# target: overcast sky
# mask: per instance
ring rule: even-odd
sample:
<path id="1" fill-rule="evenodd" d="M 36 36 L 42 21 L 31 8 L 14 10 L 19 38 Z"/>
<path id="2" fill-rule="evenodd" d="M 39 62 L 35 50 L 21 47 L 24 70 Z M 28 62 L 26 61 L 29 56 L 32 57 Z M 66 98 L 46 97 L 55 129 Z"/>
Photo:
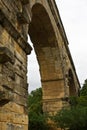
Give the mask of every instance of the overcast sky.
<path id="1" fill-rule="evenodd" d="M 82 85 L 84 81 L 87 77 L 87 0 L 56 0 L 56 1 L 60 14 L 65 30 L 69 43 L 69 46 L 70 50 L 74 63 L 79 80 Z M 29 71 L 28 76 L 28 81 L 30 84 L 29 91 L 30 91 L 36 88 L 41 86 L 40 79 L 38 72 L 38 68 L 39 70 L 38 64 L 36 64 L 36 61 L 34 51 L 32 51 L 31 55 L 29 57 L 28 67 Z"/>

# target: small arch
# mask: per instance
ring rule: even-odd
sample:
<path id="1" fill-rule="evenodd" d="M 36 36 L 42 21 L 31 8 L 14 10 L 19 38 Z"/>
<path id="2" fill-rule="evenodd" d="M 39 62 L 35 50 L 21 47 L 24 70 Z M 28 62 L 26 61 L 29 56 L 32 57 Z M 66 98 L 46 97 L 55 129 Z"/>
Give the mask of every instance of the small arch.
<path id="1" fill-rule="evenodd" d="M 76 90 L 74 79 L 74 77 L 71 69 L 69 69 L 68 74 L 68 79 L 69 91 L 69 96 L 76 96 L 77 95 Z"/>

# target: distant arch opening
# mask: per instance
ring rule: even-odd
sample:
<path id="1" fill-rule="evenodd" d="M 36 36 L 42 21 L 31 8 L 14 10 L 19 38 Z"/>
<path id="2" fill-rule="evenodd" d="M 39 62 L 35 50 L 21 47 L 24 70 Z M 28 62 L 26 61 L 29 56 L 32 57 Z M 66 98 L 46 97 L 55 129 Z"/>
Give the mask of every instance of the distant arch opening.
<path id="1" fill-rule="evenodd" d="M 70 68 L 68 73 L 69 77 L 68 79 L 69 91 L 69 96 L 76 96 L 76 90 L 74 80 L 73 74 L 71 69 Z"/>

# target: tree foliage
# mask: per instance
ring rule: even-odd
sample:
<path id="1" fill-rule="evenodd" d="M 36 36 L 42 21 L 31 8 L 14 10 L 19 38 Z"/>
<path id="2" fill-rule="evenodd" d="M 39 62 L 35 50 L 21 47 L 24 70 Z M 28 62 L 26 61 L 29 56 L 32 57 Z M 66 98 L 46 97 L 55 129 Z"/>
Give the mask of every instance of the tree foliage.
<path id="1" fill-rule="evenodd" d="M 43 114 L 42 105 L 42 88 L 38 88 L 40 89 L 37 89 L 31 92 L 28 97 L 28 103 L 29 117 L 29 130 L 48 130 L 49 128 L 48 124 L 47 123 L 47 116 L 44 112 Z"/>
<path id="2" fill-rule="evenodd" d="M 87 130 L 87 108 L 85 107 L 78 107 L 74 108 L 74 107 L 71 109 L 63 109 L 59 112 L 55 115 L 57 116 L 54 116 L 54 119 L 53 119 L 57 126 L 57 127 L 65 129 L 65 128 L 69 128 L 69 130 Z"/>
<path id="3" fill-rule="evenodd" d="M 87 79 L 86 79 L 80 92 L 80 95 L 83 96 L 87 96 Z"/>
<path id="4" fill-rule="evenodd" d="M 42 108 L 42 90 L 43 89 L 39 88 L 35 90 L 30 93 L 28 97 L 28 104 L 29 112 L 33 112 L 32 111 L 38 114 L 41 113 L 43 113 Z"/>

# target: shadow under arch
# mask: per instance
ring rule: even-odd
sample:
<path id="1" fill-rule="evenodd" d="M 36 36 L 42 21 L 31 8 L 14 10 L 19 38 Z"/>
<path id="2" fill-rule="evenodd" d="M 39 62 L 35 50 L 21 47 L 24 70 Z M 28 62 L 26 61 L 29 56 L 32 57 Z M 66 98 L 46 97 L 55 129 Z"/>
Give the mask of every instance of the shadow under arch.
<path id="1" fill-rule="evenodd" d="M 58 42 L 57 44 L 55 33 L 50 19 L 49 15 L 43 5 L 42 5 L 38 3 L 32 7 L 32 19 L 30 24 L 29 25 L 29 35 L 34 47 L 37 59 L 39 64 L 40 70 L 41 79 L 43 95 L 43 108 L 44 112 L 49 112 L 58 110 L 58 109 L 57 105 L 55 108 L 55 103 L 58 102 L 57 99 L 59 100 L 59 98 L 64 97 L 64 92 L 63 87 L 64 89 L 63 78 L 62 67 L 60 65 L 61 60 L 60 59 L 60 55 L 58 47 Z M 54 100 L 56 100 L 55 102 L 54 104 Z"/>
<path id="2" fill-rule="evenodd" d="M 33 45 L 35 46 L 35 45 L 39 44 L 39 45 L 44 47 L 48 46 L 52 47 L 50 46 L 55 46 L 55 41 L 54 43 L 55 37 L 55 33 L 53 29 L 49 15 L 46 11 L 45 7 L 42 5 L 38 3 L 37 2 L 34 6 L 33 4 L 32 11 L 32 20 L 29 26 L 29 33 L 30 37 L 33 42 L 34 43 L 34 40 L 36 44 Z"/>
<path id="3" fill-rule="evenodd" d="M 69 90 L 69 96 L 77 96 L 76 87 L 75 86 L 73 74 L 71 69 L 69 69 L 68 74 L 68 78 L 69 76 L 68 80 Z"/>

